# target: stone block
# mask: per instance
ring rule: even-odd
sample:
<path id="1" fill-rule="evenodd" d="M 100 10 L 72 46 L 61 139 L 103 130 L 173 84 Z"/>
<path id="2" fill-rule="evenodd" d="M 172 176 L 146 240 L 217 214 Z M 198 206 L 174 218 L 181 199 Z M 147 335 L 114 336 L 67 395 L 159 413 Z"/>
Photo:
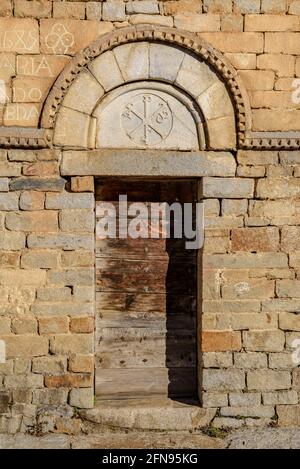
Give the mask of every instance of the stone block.
<path id="1" fill-rule="evenodd" d="M 276 408 L 277 413 L 278 417 L 278 426 L 281 427 L 299 427 L 300 425 L 300 405 L 278 405 Z"/>
<path id="2" fill-rule="evenodd" d="M 148 80 L 149 76 L 149 68 L 150 64 L 149 55 L 149 48 L 156 45 L 142 42 L 143 43 L 135 43 L 125 44 L 114 49 L 114 54 L 123 77 L 126 81 L 130 81 L 140 79 Z M 164 46 L 161 46 L 163 51 Z"/>
<path id="3" fill-rule="evenodd" d="M 253 393 L 255 392 L 250 393 L 244 392 L 245 393 L 238 392 L 234 392 L 236 393 L 230 393 L 229 396 L 229 400 L 230 406 L 237 407 L 251 407 L 251 406 L 255 407 L 260 406 L 261 402 L 261 394 L 259 393 Z M 222 415 L 226 415 L 223 412 Z M 244 414 L 239 414 L 242 415 L 246 415 Z"/>
<path id="4" fill-rule="evenodd" d="M 36 269 L 32 270 L 22 270 L 4 269 L 0 269 L 0 284 L 7 286 L 13 286 L 11 285 L 18 286 L 36 286 L 44 284 L 46 280 L 46 272 L 41 270 Z"/>
<path id="5" fill-rule="evenodd" d="M 193 32 L 203 32 L 220 31 L 221 26 L 220 19 L 220 14 L 208 14 L 204 15 L 186 11 L 186 12 L 178 14 L 174 16 L 174 23 L 175 27 Z"/>
<path id="6" fill-rule="evenodd" d="M 90 333 L 94 331 L 94 318 L 92 317 L 75 317 L 71 319 L 70 327 L 70 331 L 73 333 Z"/>
<path id="7" fill-rule="evenodd" d="M 52 337 L 50 340 L 50 351 L 55 354 L 70 354 L 74 353 L 83 354 L 88 354 L 93 352 L 93 344 L 94 346 L 93 334 L 79 334 L 81 335 L 73 334 L 62 334 Z"/>
<path id="8" fill-rule="evenodd" d="M 240 70 L 239 74 L 243 81 L 247 89 L 251 91 L 257 91 L 262 90 L 264 91 L 268 90 L 272 90 L 274 86 L 275 75 L 273 71 L 255 70 L 254 71 L 250 70 Z"/>
<path id="9" fill-rule="evenodd" d="M 278 228 L 272 227 L 265 228 L 248 228 L 232 229 L 232 250 L 235 251 L 263 252 L 274 252 L 278 251 L 279 247 L 279 232 Z"/>
<path id="10" fill-rule="evenodd" d="M 64 188 L 65 184 L 65 180 L 61 178 L 46 178 L 26 177 L 14 178 L 10 183 L 10 190 L 15 191 L 25 190 L 46 191 L 61 192 Z"/>
<path id="11" fill-rule="evenodd" d="M 263 39 L 264 37 L 262 33 L 244 32 L 205 32 L 200 35 L 215 47 L 225 53 L 264 53 L 264 43 Z M 273 33 L 276 34 L 282 34 L 280 33 Z M 271 32 L 266 34 L 272 34 Z"/>
<path id="12" fill-rule="evenodd" d="M 81 177 L 72 177 L 71 180 L 71 191 L 74 192 L 91 192 L 93 193 L 95 189 L 94 180 L 93 176 L 85 176 Z"/>
<path id="13" fill-rule="evenodd" d="M 51 2 L 47 0 L 40 0 L 38 1 L 34 0 L 30 2 L 26 0 L 15 0 L 14 5 L 14 13 L 16 17 L 23 17 L 44 18 L 51 17 L 51 12 L 52 8 Z"/>
<path id="14" fill-rule="evenodd" d="M 93 1 L 95 2 L 90 2 L 86 3 L 86 16 L 88 20 L 95 20 L 100 21 L 102 16 L 102 2 L 97 2 Z"/>
<path id="15" fill-rule="evenodd" d="M 203 3 L 203 7 L 205 12 L 216 13 L 230 13 L 232 10 L 232 4 L 231 0 L 204 0 Z"/>
<path id="16" fill-rule="evenodd" d="M 0 192 L 8 192 L 9 190 L 9 184 L 8 186 L 9 179 L 7 178 L 0 178 Z"/>
<path id="17" fill-rule="evenodd" d="M 69 209 L 67 210 L 61 210 L 59 214 L 59 221 L 60 229 L 65 232 L 73 232 L 71 233 L 79 232 L 94 233 L 95 224 L 94 211 L 90 209 Z"/>
<path id="18" fill-rule="evenodd" d="M 83 286 L 94 286 L 94 268 L 74 268 L 72 269 L 68 269 L 64 271 L 57 271 L 53 270 L 48 272 L 48 283 L 59 285 L 74 286 L 74 285 Z"/>
<path id="19" fill-rule="evenodd" d="M 42 337 L 35 335 L 31 334 L 21 335 L 14 335 L 2 336 L 2 340 L 4 340 L 6 344 L 6 350 L 7 358 L 26 357 L 31 357 L 43 355 L 48 355 L 48 340 L 46 337 Z M 37 378 L 43 378 L 38 376 Z M 40 387 L 44 386 L 42 384 Z"/>
<path id="20" fill-rule="evenodd" d="M 108 51 L 98 56 L 94 61 L 89 64 L 89 69 L 94 76 L 105 90 L 108 91 L 124 83 L 124 79 L 123 78 L 114 54 L 112 51 Z"/>
<path id="21" fill-rule="evenodd" d="M 68 395 L 68 389 L 59 388 L 57 389 L 37 389 L 33 391 L 33 395 L 32 402 L 35 404 L 52 405 L 59 406 L 57 405 L 62 405 L 67 403 Z"/>
<path id="22" fill-rule="evenodd" d="M 57 375 L 51 375 L 45 376 L 45 386 L 49 388 L 62 388 L 60 387 L 69 388 L 87 388 L 93 386 L 93 378 L 91 374 L 73 373 L 67 373 L 69 374 Z"/>
<path id="23" fill-rule="evenodd" d="M 261 12 L 264 13 L 273 13 L 271 14 L 278 13 L 285 13 L 287 8 L 287 4 L 285 0 L 262 0 L 261 8 Z"/>
<path id="24" fill-rule="evenodd" d="M 11 212 L 6 215 L 6 227 L 10 230 L 32 232 L 53 232 L 58 231 L 58 222 L 57 213 L 54 211 L 47 210 L 49 211 L 41 210 L 43 211 L 21 212 Z"/>
<path id="25" fill-rule="evenodd" d="M 42 375 L 32 374 L 28 374 L 24 375 L 18 375 L 6 376 L 5 379 L 5 385 L 7 388 L 14 389 L 19 389 L 23 390 L 28 389 L 42 388 L 43 386 L 43 382 L 44 380 Z"/>
<path id="26" fill-rule="evenodd" d="M 15 318 L 12 321 L 12 329 L 15 334 L 33 334 L 37 333 L 37 321 L 34 317 L 28 316 L 21 316 L 23 317 Z"/>
<path id="27" fill-rule="evenodd" d="M 281 232 L 281 249 L 286 252 L 291 252 L 295 251 L 300 250 L 300 226 L 283 226 Z"/>
<path id="28" fill-rule="evenodd" d="M 18 210 L 19 206 L 19 197 L 17 194 L 9 193 L 0 193 L 0 210 L 3 211 L 13 211 Z"/>
<path id="29" fill-rule="evenodd" d="M 92 250 L 94 245 L 94 238 L 90 235 L 85 235 L 81 234 L 76 236 L 71 234 L 29 234 L 27 238 L 27 243 L 29 248 L 53 249 L 57 249 L 59 248 L 67 250 L 82 249 Z"/>
<path id="30" fill-rule="evenodd" d="M 242 346 L 241 343 L 241 335 L 239 332 L 223 331 L 202 331 L 202 352 L 221 352 L 230 350 L 232 351 L 236 351 L 240 350 Z"/>
<path id="31" fill-rule="evenodd" d="M 67 317 L 40 317 L 39 320 L 39 332 L 41 335 L 64 334 L 68 333 L 69 329 L 69 318 Z"/>
<path id="32" fill-rule="evenodd" d="M 79 408 L 93 408 L 94 406 L 94 393 L 93 389 L 85 388 L 87 389 L 72 389 L 70 393 L 70 397 L 69 399 L 70 405 L 75 406 Z"/>
<path id="33" fill-rule="evenodd" d="M 219 391 L 227 391 L 242 390 L 245 386 L 245 376 L 244 372 L 240 370 L 230 369 L 225 370 L 209 369 L 211 370 L 205 369 L 203 372 L 203 386 L 204 390 L 210 391 L 214 390 Z"/>
<path id="34" fill-rule="evenodd" d="M 129 17 L 129 20 L 132 25 L 147 24 L 159 25 L 169 27 L 173 27 L 173 19 L 170 17 L 163 16 L 159 15 L 141 14 L 134 14 Z"/>
<path id="35" fill-rule="evenodd" d="M 248 279 L 245 281 L 238 281 L 233 283 L 229 282 L 225 284 L 222 288 L 222 297 L 225 299 L 259 299 L 270 298 L 274 297 L 275 293 L 275 283 L 273 280 L 261 279 Z"/>
<path id="36" fill-rule="evenodd" d="M 275 413 L 274 406 L 259 405 L 255 406 L 250 405 L 248 406 L 234 406 L 221 408 L 220 415 L 226 417 L 255 417 L 253 418 L 261 417 L 270 418 L 274 417 Z"/>
<path id="37" fill-rule="evenodd" d="M 233 366 L 233 356 L 231 352 L 203 352 L 202 357 L 203 362 L 203 366 L 206 368 L 228 368 Z"/>
<path id="38" fill-rule="evenodd" d="M 66 372 L 67 368 L 67 358 L 62 356 L 48 356 L 44 357 L 39 357 L 33 358 L 32 363 L 32 370 L 34 373 L 53 374 L 58 374 Z M 49 403 L 48 401 L 44 404 Z M 64 403 L 63 401 L 59 403 Z"/>
<path id="39" fill-rule="evenodd" d="M 257 68 L 264 70 L 272 70 L 280 77 L 286 77 L 294 75 L 295 64 L 295 60 L 294 56 L 290 55 L 274 54 L 262 54 L 257 57 Z"/>
<path id="40" fill-rule="evenodd" d="M 234 3 L 234 11 L 237 12 L 244 14 L 247 14 L 260 13 L 260 0 L 250 0 L 252 1 L 246 0 L 235 0 Z"/>
<path id="41" fill-rule="evenodd" d="M 103 2 L 102 11 L 102 17 L 104 21 L 110 21 L 119 22 L 124 21 L 126 17 L 125 14 L 125 3 L 122 1 L 115 0 L 111 1 L 108 1 L 104 3 Z"/>
<path id="42" fill-rule="evenodd" d="M 45 196 L 46 195 L 41 192 L 33 191 L 27 191 L 20 194 L 20 209 L 23 210 L 31 210 L 35 211 L 44 209 L 44 204 Z"/>
<path id="43" fill-rule="evenodd" d="M 285 336 L 283 332 L 278 330 L 268 330 L 260 331 L 245 331 L 243 334 L 243 343 L 246 351 L 252 351 L 275 352 L 279 352 L 283 351 L 285 343 Z"/>
<path id="44" fill-rule="evenodd" d="M 265 369 L 267 370 L 262 370 L 248 371 L 247 376 L 248 390 L 259 390 L 264 391 L 283 390 L 291 388 L 291 373 L 288 371 L 271 370 Z"/>
<path id="45" fill-rule="evenodd" d="M 216 408 L 226 406 L 228 405 L 228 397 L 227 393 L 208 392 L 204 392 L 202 396 L 202 404 L 204 408 Z"/>
<path id="46" fill-rule="evenodd" d="M 92 373 L 94 369 L 94 356 L 92 355 L 86 355 L 78 354 L 76 353 L 69 358 L 69 370 L 73 372 L 81 372 Z"/>
<path id="47" fill-rule="evenodd" d="M 0 18 L 0 36 L 2 38 L 0 45 L 0 52 L 12 52 L 20 54 L 39 53 L 39 32 L 38 21 L 34 19 L 4 18 Z"/>
<path id="48" fill-rule="evenodd" d="M 54 194 L 50 193 L 46 195 L 46 209 L 54 209 L 58 210 L 65 209 L 93 209 L 95 204 L 94 198 L 94 194 L 74 194 L 66 192 L 62 194 Z"/>
<path id="49" fill-rule="evenodd" d="M 30 249 L 22 252 L 21 263 L 21 267 L 25 269 L 36 269 L 34 268 L 43 269 L 54 268 L 54 269 L 58 267 L 58 253 L 55 251 L 45 250 L 41 250 L 37 249 L 37 250 Z"/>
<path id="50" fill-rule="evenodd" d="M 37 299 L 41 301 L 48 302 L 54 302 L 58 301 L 62 302 L 67 301 L 71 301 L 72 295 L 72 291 L 70 287 L 61 287 L 63 288 L 56 287 L 52 288 L 46 287 L 45 288 L 41 288 L 37 290 Z"/>
<path id="51" fill-rule="evenodd" d="M 293 405 L 298 404 L 298 395 L 296 391 L 292 390 L 288 391 L 284 391 L 270 392 L 264 393 L 262 394 L 263 400 L 263 404 L 266 405 Z"/>
<path id="52" fill-rule="evenodd" d="M 203 197 L 222 198 L 234 198 L 238 199 L 251 198 L 253 197 L 254 187 L 254 181 L 250 179 L 234 178 L 219 178 L 203 177 Z"/>
<path id="53" fill-rule="evenodd" d="M 81 1 L 83 2 L 77 1 L 79 2 L 54 2 L 53 5 L 53 18 L 79 19 L 85 19 L 85 2 Z"/>
<path id="54" fill-rule="evenodd" d="M 232 216 L 236 216 L 236 217 L 245 215 L 247 213 L 248 205 L 248 200 L 246 199 L 237 200 L 227 199 L 223 199 L 221 207 L 223 217 L 224 216 L 228 215 Z M 206 214 L 206 209 L 205 212 Z"/>
<path id="55" fill-rule="evenodd" d="M 67 107 L 87 114 L 91 114 L 95 106 L 100 99 L 103 95 L 104 91 L 102 87 L 92 74 L 85 70 L 83 70 L 78 76 L 68 90 L 65 96 L 63 101 L 63 105 Z M 88 89 L 88 93 L 85 91 Z"/>
<path id="56" fill-rule="evenodd" d="M 243 369 L 256 369 L 267 368 L 268 364 L 268 360 L 267 355 L 266 353 L 252 352 L 246 352 L 248 353 L 242 352 L 244 353 L 235 353 L 234 355 L 234 359 L 235 367 Z"/>

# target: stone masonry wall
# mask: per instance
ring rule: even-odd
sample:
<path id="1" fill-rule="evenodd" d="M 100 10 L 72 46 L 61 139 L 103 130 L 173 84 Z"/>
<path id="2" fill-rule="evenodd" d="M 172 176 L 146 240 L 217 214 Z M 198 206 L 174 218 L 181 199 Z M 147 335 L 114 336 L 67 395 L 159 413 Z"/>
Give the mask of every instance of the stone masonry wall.
<path id="1" fill-rule="evenodd" d="M 300 74 L 300 0 L 294 0 L 146 0 L 122 1 L 115 0 L 96 1 L 0 0 L 0 78 L 1 82 L 0 115 L 0 124 L 6 126 L 37 126 L 41 108 L 49 89 L 60 72 L 74 54 L 81 50 L 101 35 L 116 28 L 144 23 L 180 28 L 199 34 L 226 55 L 238 72 L 248 91 L 253 114 L 252 131 L 291 131 L 300 129 L 300 106 L 298 94 L 299 83 L 294 81 Z M 296 99 L 291 99 L 294 91 Z"/>
<path id="2" fill-rule="evenodd" d="M 67 431 L 72 424 L 71 432 L 78 430 L 79 420 L 68 423 L 74 412 L 71 407 L 92 407 L 94 402 L 93 376 L 94 320 L 94 202 L 93 185 L 89 179 L 73 179 L 69 192 L 64 189 L 66 181 L 59 176 L 60 152 L 52 150 L 31 151 L 27 150 L 0 150 L 0 339 L 6 342 L 6 363 L 0 363 L 0 432 L 31 431 Z"/>
<path id="3" fill-rule="evenodd" d="M 278 420 L 279 425 L 300 425 L 300 407 L 299 403 L 300 381 L 299 361 L 293 361 L 292 354 L 294 350 L 293 341 L 300 338 L 300 265 L 299 261 L 300 239 L 300 183 L 299 174 L 300 152 L 269 152 L 239 151 L 237 157 L 237 178 L 203 178 L 203 192 L 205 200 L 206 232 L 203 260 L 203 306 L 202 329 L 204 407 L 220 408 L 214 426 L 231 426 L 275 424 Z"/>

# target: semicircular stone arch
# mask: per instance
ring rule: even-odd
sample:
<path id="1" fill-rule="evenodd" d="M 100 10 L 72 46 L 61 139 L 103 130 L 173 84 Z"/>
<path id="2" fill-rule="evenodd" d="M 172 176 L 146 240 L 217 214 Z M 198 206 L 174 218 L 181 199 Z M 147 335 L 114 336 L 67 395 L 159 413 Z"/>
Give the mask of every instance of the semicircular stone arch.
<path id="1" fill-rule="evenodd" d="M 182 150 L 210 149 L 215 150 L 233 149 L 243 142 L 248 125 L 247 114 L 248 102 L 234 69 L 224 61 L 222 55 L 200 39 L 188 34 L 164 28 L 154 29 L 146 25 L 142 28 L 129 28 L 104 36 L 74 58 L 57 80 L 45 104 L 42 117 L 42 127 L 53 130 L 53 144 L 65 148 L 91 149 L 98 148 L 144 148 Z"/>

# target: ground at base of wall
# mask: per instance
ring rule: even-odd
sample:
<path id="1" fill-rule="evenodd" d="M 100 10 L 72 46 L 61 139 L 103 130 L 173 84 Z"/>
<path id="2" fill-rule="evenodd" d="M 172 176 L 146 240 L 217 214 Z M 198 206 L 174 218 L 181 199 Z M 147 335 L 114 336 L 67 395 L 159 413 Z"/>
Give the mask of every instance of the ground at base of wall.
<path id="1" fill-rule="evenodd" d="M 191 449 L 300 449 L 300 427 L 279 429 L 274 428 L 262 429 L 245 429 L 235 430 L 230 432 L 222 438 L 208 436 L 203 433 L 197 432 L 191 434 L 190 432 L 139 432 L 117 433 L 95 433 L 88 435 L 73 436 L 49 434 L 41 437 L 29 435 L 0 435 L 0 449 L 134 449 L 138 448 L 167 449 L 180 448 Z"/>

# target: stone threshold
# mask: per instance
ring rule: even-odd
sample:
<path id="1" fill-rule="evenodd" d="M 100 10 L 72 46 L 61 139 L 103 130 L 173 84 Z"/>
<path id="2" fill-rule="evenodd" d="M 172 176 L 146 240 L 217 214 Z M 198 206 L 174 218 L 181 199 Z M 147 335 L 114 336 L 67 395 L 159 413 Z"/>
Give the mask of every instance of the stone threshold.
<path id="1" fill-rule="evenodd" d="M 136 399 L 108 400 L 98 401 L 95 408 L 81 411 L 80 414 L 81 418 L 98 425 L 102 427 L 106 427 L 122 429 L 141 430 L 145 431 L 149 430 L 170 431 L 193 431 L 204 427 L 210 424 L 216 413 L 216 409 L 204 409 L 195 401 L 179 402 L 164 398 L 153 398 L 151 399 Z"/>

